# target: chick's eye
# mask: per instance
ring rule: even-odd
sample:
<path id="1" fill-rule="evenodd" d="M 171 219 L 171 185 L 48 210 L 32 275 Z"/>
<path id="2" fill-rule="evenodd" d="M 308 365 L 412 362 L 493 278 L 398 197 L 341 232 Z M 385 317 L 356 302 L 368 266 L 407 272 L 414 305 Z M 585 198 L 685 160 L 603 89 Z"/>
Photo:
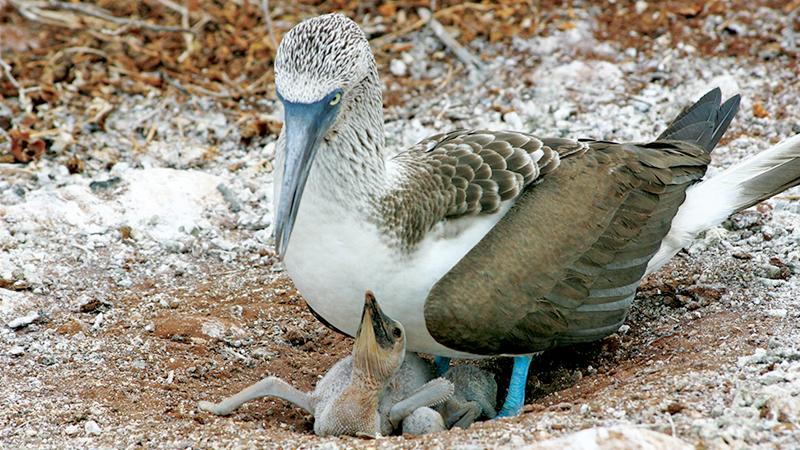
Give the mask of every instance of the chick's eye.
<path id="1" fill-rule="evenodd" d="M 329 103 L 332 107 L 333 106 L 339 103 L 342 97 L 342 94 L 337 92 L 334 96 Z"/>
<path id="2" fill-rule="evenodd" d="M 402 335 L 402 330 L 399 328 L 394 328 L 393 331 L 392 331 L 395 338 L 400 338 Z"/>

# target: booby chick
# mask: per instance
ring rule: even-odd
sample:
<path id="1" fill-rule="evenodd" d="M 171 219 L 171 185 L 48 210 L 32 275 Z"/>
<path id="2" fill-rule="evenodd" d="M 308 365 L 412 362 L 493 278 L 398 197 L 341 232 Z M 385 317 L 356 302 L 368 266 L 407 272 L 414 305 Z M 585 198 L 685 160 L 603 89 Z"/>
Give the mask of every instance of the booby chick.
<path id="1" fill-rule="evenodd" d="M 248 401 L 268 396 L 282 398 L 311 413 L 315 417 L 314 432 L 319 436 L 344 435 L 374 437 L 381 435 L 388 435 L 400 430 L 406 418 L 420 408 L 439 405 L 453 395 L 453 383 L 443 378 L 435 378 L 433 366 L 413 353 L 406 353 L 405 333 L 402 325 L 383 314 L 372 292 L 367 292 L 352 354 L 336 363 L 319 382 L 312 393 L 302 392 L 280 378 L 268 377 L 217 403 L 199 401 L 199 408 L 217 415 L 228 415 Z M 434 421 L 427 420 L 424 426 L 418 423 L 418 414 L 408 427 L 419 432 L 441 431 Z"/>
<path id="2" fill-rule="evenodd" d="M 509 390 L 499 416 L 517 415 L 522 409 L 531 354 L 555 347 L 598 340 L 616 331 L 626 318 L 642 277 L 661 266 L 703 231 L 722 222 L 728 216 L 800 183 L 800 136 L 796 136 L 703 182 L 710 155 L 738 110 L 739 95 L 723 102 L 718 88 L 711 91 L 675 119 L 662 134 L 650 142 L 630 143 L 540 137 L 513 131 L 459 130 L 432 136 L 406 150 L 385 146 L 381 82 L 367 38 L 355 23 L 339 13 L 304 20 L 283 36 L 275 61 L 275 89 L 284 109 L 284 127 L 277 141 L 274 185 L 276 202 L 275 239 L 287 271 L 313 311 L 329 326 L 353 336 L 357 332 L 360 303 L 354 300 L 366 289 L 374 288 L 386 313 L 405 326 L 408 350 L 446 357 L 515 356 Z"/>
<path id="3" fill-rule="evenodd" d="M 496 415 L 496 408 L 497 384 L 493 374 L 487 371 L 471 365 L 461 365 L 450 368 L 443 377 L 454 384 L 454 394 L 444 402 L 434 408 L 443 417 L 447 430 L 454 427 L 467 428 L 480 418 L 493 419 Z"/>

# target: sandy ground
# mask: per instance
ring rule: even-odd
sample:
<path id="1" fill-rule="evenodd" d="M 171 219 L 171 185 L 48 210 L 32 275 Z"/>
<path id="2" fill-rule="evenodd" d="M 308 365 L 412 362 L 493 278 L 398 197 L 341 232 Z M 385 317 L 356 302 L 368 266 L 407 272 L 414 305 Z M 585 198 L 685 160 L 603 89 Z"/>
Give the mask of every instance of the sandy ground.
<path id="1" fill-rule="evenodd" d="M 313 437 L 311 418 L 281 401 L 259 400 L 224 419 L 197 411 L 197 400 L 221 398 L 267 375 L 279 375 L 308 390 L 335 361 L 350 351 L 350 340 L 326 329 L 307 312 L 303 300 L 277 262 L 271 240 L 273 135 L 246 136 L 233 111 L 206 97 L 122 96 L 107 118 L 105 129 L 50 135 L 46 156 L 27 165 L 0 163 L 0 448 L 198 448 L 313 447 L 448 448 L 519 447 L 596 426 L 628 425 L 672 435 L 697 448 L 796 448 L 800 443 L 800 286 L 800 208 L 796 189 L 740 214 L 713 230 L 644 282 L 626 326 L 601 342 L 549 351 L 534 361 L 528 385 L 529 403 L 521 417 L 478 423 L 472 427 L 418 438 L 390 437 L 373 440 Z M 511 47 L 474 40 L 471 50 L 485 56 L 485 75 L 452 74 L 458 66 L 427 29 L 410 34 L 408 51 L 392 65 L 394 76 L 386 76 L 388 141 L 399 149 L 437 130 L 456 127 L 512 128 L 547 135 L 637 140 L 655 136 L 680 109 L 712 87 L 743 94 L 743 107 L 715 156 L 709 175 L 800 131 L 798 53 L 766 54 L 751 41 L 752 51 L 730 56 L 734 39 L 718 50 L 664 40 L 644 52 L 621 38 L 597 40 L 598 20 L 609 20 L 599 8 L 574 9 L 574 26 L 542 36 L 515 40 Z M 755 11 L 729 11 L 709 17 L 694 31 L 749 36 L 753 30 L 771 30 L 780 49 L 796 45 L 797 16 L 766 6 Z M 87 112 L 66 107 L 42 110 L 66 131 L 86 120 Z M 80 148 L 86 167 L 81 173 L 71 174 L 60 148 Z M 502 396 L 511 367 L 508 359 L 479 362 L 496 373 Z M 407 88 L 402 78 L 430 80 L 424 96 Z M 259 101 L 264 114 L 280 114 L 273 98 Z"/>

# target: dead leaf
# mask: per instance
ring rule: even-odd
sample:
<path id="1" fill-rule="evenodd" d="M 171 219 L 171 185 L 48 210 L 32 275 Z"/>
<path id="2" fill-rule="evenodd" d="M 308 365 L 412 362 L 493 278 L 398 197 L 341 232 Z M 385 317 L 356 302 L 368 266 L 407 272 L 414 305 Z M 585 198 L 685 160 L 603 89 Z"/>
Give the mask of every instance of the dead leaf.
<path id="1" fill-rule="evenodd" d="M 397 11 L 397 7 L 395 3 L 386 3 L 378 7 L 378 12 L 384 17 L 391 17 L 395 15 Z"/>
<path id="2" fill-rule="evenodd" d="M 767 110 L 763 105 L 761 102 L 755 102 L 752 107 L 753 115 L 758 118 L 764 118 L 768 117 L 769 114 Z"/>
<path id="3" fill-rule="evenodd" d="M 10 132 L 9 134 L 11 138 L 11 153 L 15 161 L 21 163 L 27 163 L 33 160 L 39 159 L 46 149 L 46 145 L 44 141 L 40 139 L 31 140 L 29 131 L 22 131 L 15 129 Z"/>
<path id="4" fill-rule="evenodd" d="M 66 162 L 66 166 L 70 174 L 74 174 L 81 173 L 85 170 L 85 164 L 82 159 L 77 156 L 78 155 L 74 155 Z"/>

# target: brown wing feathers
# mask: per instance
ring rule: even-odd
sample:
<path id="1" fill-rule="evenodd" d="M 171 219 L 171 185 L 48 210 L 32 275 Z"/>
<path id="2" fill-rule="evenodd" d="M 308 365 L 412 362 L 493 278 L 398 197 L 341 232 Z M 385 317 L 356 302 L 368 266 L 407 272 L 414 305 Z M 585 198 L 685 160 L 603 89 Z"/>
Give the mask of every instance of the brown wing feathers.
<path id="1" fill-rule="evenodd" d="M 558 166 L 559 154 L 535 137 L 522 133 L 460 130 L 447 134 L 433 136 L 420 142 L 409 150 L 396 156 L 392 161 L 411 173 L 407 185 L 381 199 L 384 231 L 395 237 L 402 247 L 409 249 L 423 238 L 426 232 L 443 220 L 475 215 L 496 213 L 504 202 L 517 198 L 524 189 Z"/>
<path id="2" fill-rule="evenodd" d="M 558 169 L 520 196 L 513 208 L 474 249 L 434 286 L 426 303 L 426 322 L 434 338 L 448 347 L 476 353 L 529 353 L 560 345 L 597 339 L 614 331 L 624 319 L 649 259 L 658 249 L 688 185 L 703 175 L 709 156 L 699 147 L 671 144 L 662 149 L 597 142 L 586 144 L 588 149 L 563 159 Z M 570 142 L 564 152 L 573 151 Z"/>

